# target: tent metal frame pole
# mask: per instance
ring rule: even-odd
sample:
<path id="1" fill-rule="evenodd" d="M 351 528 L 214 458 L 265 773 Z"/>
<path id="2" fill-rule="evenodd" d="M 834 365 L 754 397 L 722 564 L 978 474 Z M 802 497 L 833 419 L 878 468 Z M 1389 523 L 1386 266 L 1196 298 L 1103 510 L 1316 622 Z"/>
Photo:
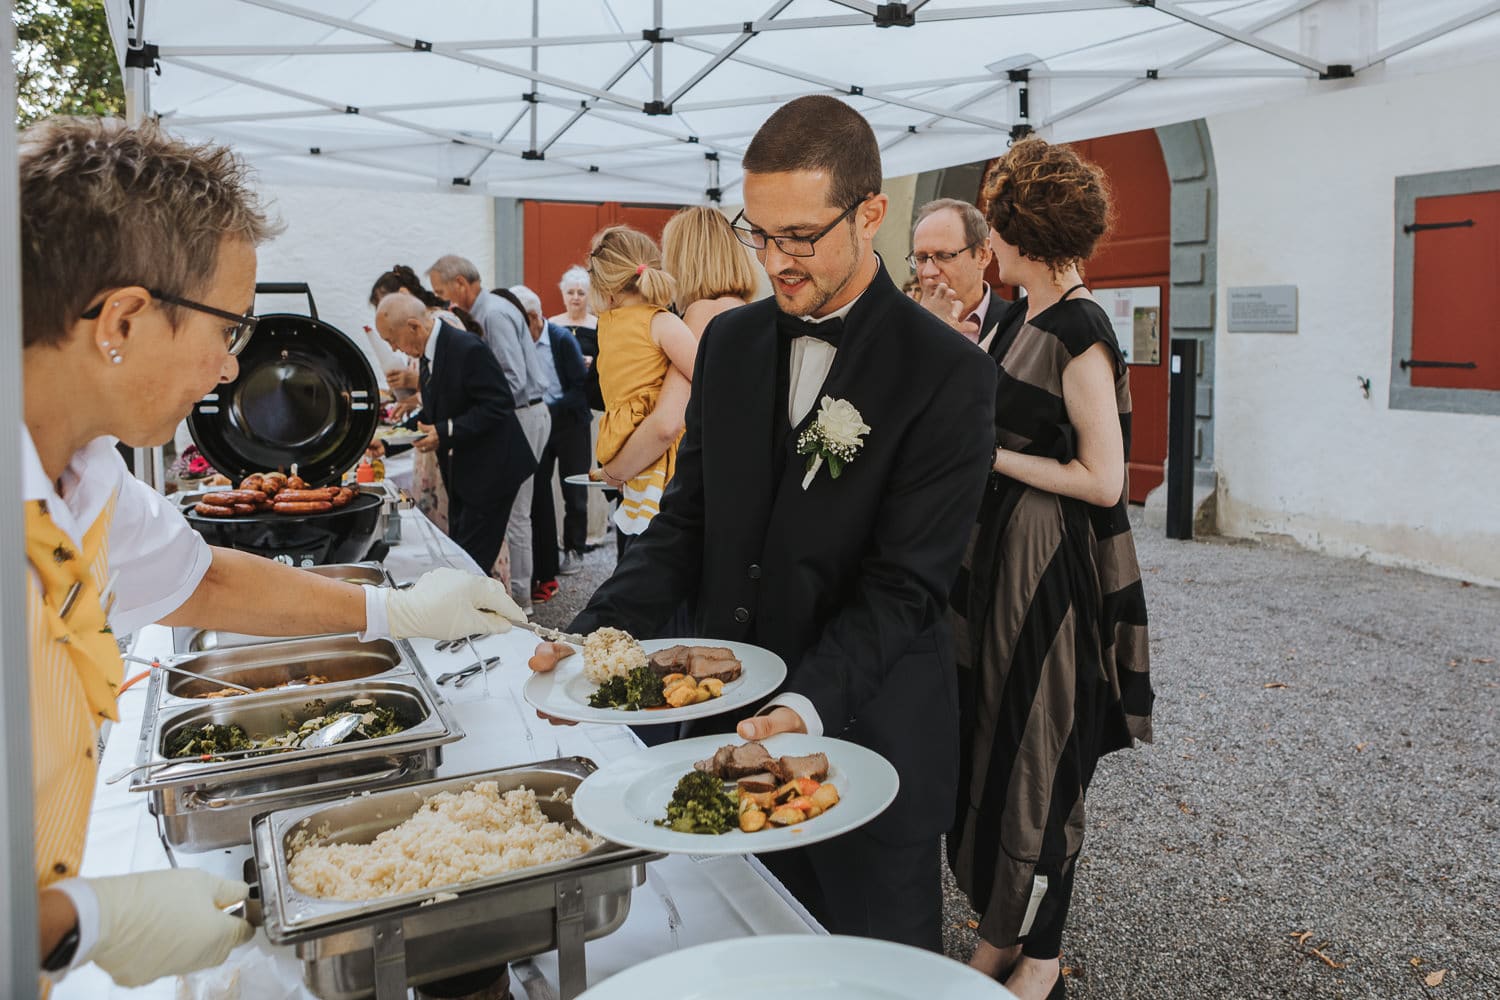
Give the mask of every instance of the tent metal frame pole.
<path id="1" fill-rule="evenodd" d="M 1064 109 L 1041 122 L 1038 128 L 1046 128 L 1124 93 L 1152 82 L 1150 79 L 1135 79 L 1094 97 Z M 1291 4 L 1252 23 L 1246 30 L 1252 32 L 1257 32 L 1298 14 L 1322 2 L 1322 0 L 1295 0 Z M 1179 70 L 1232 44 L 1233 40 L 1221 37 L 1169 63 L 1161 70 Z"/>
<path id="2" fill-rule="evenodd" d="M 152 116 L 151 88 L 152 71 L 144 66 L 126 66 L 122 72 L 126 99 L 126 123 L 138 127 Z M 133 448 L 132 460 L 134 475 L 160 493 L 165 490 L 166 480 L 163 447 Z M 133 34 L 128 40 L 128 48 L 139 49 L 144 41 L 144 26 L 148 0 L 132 0 Z"/>
<path id="3" fill-rule="evenodd" d="M 1242 30 L 1237 29 L 1209 17 L 1189 11 L 1171 0 L 1154 0 L 1153 7 L 1157 11 L 1267 54 L 1299 65 L 1323 75 L 1328 73 L 1328 65 L 1304 54 L 1256 37 L 1254 32 L 1261 29 Z"/>
<path id="4" fill-rule="evenodd" d="M 652 67 L 651 74 L 653 102 L 658 105 L 663 104 L 663 64 L 664 58 L 661 31 L 663 19 L 663 0 L 653 0 L 653 13 L 652 28 L 656 35 L 651 41 Z"/>
<path id="5" fill-rule="evenodd" d="M 0 255 L 0 357 L 0 425 L 13 429 L 0 437 L 0 467 L 14 471 L 0 479 L 0 593 L 0 713 L 0 745 L 6 754 L 3 772 L 4 819 L 0 821 L 0 844 L 5 864 L 0 871 L 0 994 L 24 1000 L 37 996 L 39 944 L 33 821 L 34 811 L 29 660 L 26 620 L 27 579 L 21 483 L 21 446 L 19 430 L 24 421 L 20 267 L 19 262 L 20 228 L 16 129 L 7 126 L 0 137 L 0 243 L 8 251 Z M 0 72 L 0 100 L 7 109 L 16 107 L 17 96 L 14 66 L 8 62 Z M 0 41 L 7 53 L 15 46 L 12 4 L 7 0 Z"/>
<path id="6" fill-rule="evenodd" d="M 728 44 L 722 48 L 706 63 L 664 101 L 668 107 L 674 106 L 678 100 L 726 61 L 733 57 L 738 50 L 756 36 L 753 31 L 743 31 Z M 772 19 L 788 6 L 793 0 L 779 0 L 763 15 L 763 19 Z"/>
<path id="7" fill-rule="evenodd" d="M 936 123 L 946 116 L 933 116 L 920 125 L 914 126 L 901 134 L 894 137 L 888 142 L 881 144 L 882 153 L 899 144 L 906 141 L 919 131 Z M 958 109 L 987 99 L 1012 86 L 1010 80 L 1003 80 L 960 103 Z M 1007 134 L 1011 126 L 1007 124 L 1001 127 L 1000 131 Z"/>
<path id="8" fill-rule="evenodd" d="M 528 150 L 534 153 L 537 151 L 538 131 L 538 105 L 531 101 L 529 111 L 529 139 Z M 539 0 L 532 0 L 532 28 L 531 35 L 534 40 L 539 34 Z M 530 68 L 534 74 L 539 70 L 539 46 L 533 45 L 530 50 Z"/>
<path id="9" fill-rule="evenodd" d="M 277 0 L 238 0 L 239 3 L 270 10 L 289 16 L 393 43 L 414 52 L 429 51 L 434 55 L 490 69 L 526 80 L 536 84 L 545 83 L 562 89 L 584 94 L 639 111 L 644 109 L 644 105 L 577 82 L 473 55 L 466 51 L 463 43 L 436 43 L 379 29 L 347 19 L 324 14 Z M 535 40 L 527 39 L 525 44 L 532 45 Z"/>
<path id="10" fill-rule="evenodd" d="M 540 152 L 544 153 L 592 109 L 593 105 L 587 102 L 585 106 L 573 112 L 569 119 L 550 136 L 540 147 Z M 650 50 L 650 46 L 642 46 L 613 74 L 605 85 L 606 89 L 612 88 L 633 68 L 639 63 Z"/>
<path id="11" fill-rule="evenodd" d="M 1456 17 L 1433 28 L 1377 52 L 1367 61 L 1357 66 L 1356 70 L 1365 69 L 1464 27 L 1500 12 L 1500 2 L 1492 0 L 1471 12 Z"/>
<path id="12" fill-rule="evenodd" d="M 738 54 L 731 57 L 731 61 L 831 89 L 850 96 L 862 96 L 878 102 L 906 108 L 927 114 L 951 118 L 983 127 L 1005 130 L 1009 127 L 993 119 L 958 113 L 953 109 L 943 109 L 890 94 L 884 88 L 873 89 L 847 84 L 826 77 L 763 60 Z M 714 52 L 713 48 L 700 43 L 679 40 L 678 44 L 700 51 Z"/>

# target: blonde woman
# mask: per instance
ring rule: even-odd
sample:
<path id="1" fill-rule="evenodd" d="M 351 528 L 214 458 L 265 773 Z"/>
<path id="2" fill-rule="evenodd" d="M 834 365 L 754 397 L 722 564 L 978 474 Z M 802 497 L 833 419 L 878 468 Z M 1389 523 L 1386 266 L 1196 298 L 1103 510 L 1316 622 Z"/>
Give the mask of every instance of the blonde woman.
<path id="1" fill-rule="evenodd" d="M 622 553 L 627 539 L 643 532 L 659 509 L 660 498 L 674 471 L 677 445 L 681 437 L 698 341 L 692 330 L 669 310 L 675 294 L 675 281 L 663 268 L 660 250 L 650 238 L 627 226 L 614 226 L 601 231 L 592 242 L 588 266 L 591 305 L 597 313 L 600 352 L 597 363 L 604 406 L 596 447 L 599 468 L 590 474 L 621 490 L 621 502 L 614 516 L 618 546 Z"/>
<path id="2" fill-rule="evenodd" d="M 675 302 L 679 315 L 696 336 L 701 336 L 709 321 L 719 314 L 748 303 L 757 291 L 757 279 L 749 259 L 725 217 L 715 209 L 704 206 L 691 206 L 681 210 L 667 222 L 662 235 L 662 249 L 666 269 L 676 282 Z"/>

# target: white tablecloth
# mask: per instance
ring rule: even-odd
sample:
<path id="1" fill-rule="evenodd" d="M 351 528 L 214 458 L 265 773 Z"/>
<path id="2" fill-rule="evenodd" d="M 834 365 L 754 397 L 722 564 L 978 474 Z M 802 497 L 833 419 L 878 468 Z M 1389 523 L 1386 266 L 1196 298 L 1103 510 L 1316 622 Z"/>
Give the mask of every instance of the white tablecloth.
<path id="1" fill-rule="evenodd" d="M 822 933 L 821 929 L 752 858 L 671 856 L 648 866 L 648 882 L 634 893 L 630 914 L 618 932 L 587 944 L 589 981 L 594 984 L 613 973 L 676 948 L 753 934 Z M 502 655 L 503 663 L 466 687 L 447 691 L 466 738 L 445 748 L 440 775 L 446 776 L 574 754 L 602 763 L 633 752 L 639 746 L 626 728 L 601 726 L 554 727 L 538 719 L 520 695 L 535 637 L 517 631 L 474 643 L 481 655 Z M 83 866 L 85 877 L 164 868 L 170 864 L 143 795 L 130 793 L 128 780 L 107 786 L 101 779 L 133 763 L 147 687 L 144 681 L 121 695 L 119 720 L 105 746 Z M 312 996 L 300 986 L 300 966 L 289 948 L 272 946 L 261 931 L 229 959 L 245 970 L 240 982 L 256 984 L 244 997 L 303 1000 Z M 414 510 L 403 513 L 403 539 L 385 561 L 397 582 L 412 580 L 431 567 L 445 565 L 476 571 L 469 557 Z M 68 976 L 52 994 L 58 1000 L 176 1000 L 178 983 L 170 978 L 133 990 L 118 988 L 92 964 Z M 176 863 L 239 878 L 249 847 L 201 854 L 177 853 Z M 472 662 L 471 652 L 438 653 L 430 640 L 411 643 L 426 669 L 434 675 Z M 134 651 L 145 657 L 171 654 L 170 630 L 153 625 L 137 634 Z M 533 960 L 547 986 L 531 983 L 525 990 L 535 1000 L 558 988 L 555 952 Z M 516 997 L 525 995 L 517 981 Z"/>

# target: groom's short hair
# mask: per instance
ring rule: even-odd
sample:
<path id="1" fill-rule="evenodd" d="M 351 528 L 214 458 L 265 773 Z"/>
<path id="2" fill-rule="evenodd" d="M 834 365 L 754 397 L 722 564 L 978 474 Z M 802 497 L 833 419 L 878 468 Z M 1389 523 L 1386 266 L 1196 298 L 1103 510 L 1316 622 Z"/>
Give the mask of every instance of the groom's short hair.
<path id="1" fill-rule="evenodd" d="M 830 207 L 845 209 L 882 190 L 882 177 L 879 146 L 870 125 L 858 112 L 840 100 L 823 94 L 796 98 L 775 111 L 757 131 L 741 161 L 746 173 L 771 173 L 821 169 L 830 176 Z"/>

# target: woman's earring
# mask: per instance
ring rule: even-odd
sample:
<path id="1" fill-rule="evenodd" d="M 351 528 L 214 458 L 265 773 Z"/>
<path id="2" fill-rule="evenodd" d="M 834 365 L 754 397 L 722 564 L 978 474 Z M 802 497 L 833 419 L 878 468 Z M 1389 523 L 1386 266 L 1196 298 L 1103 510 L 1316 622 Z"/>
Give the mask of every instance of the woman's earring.
<path id="1" fill-rule="evenodd" d="M 104 342 L 100 345 L 108 350 L 108 354 L 111 362 L 117 365 L 122 363 L 123 359 L 118 350 L 114 348 L 107 342 Z"/>

